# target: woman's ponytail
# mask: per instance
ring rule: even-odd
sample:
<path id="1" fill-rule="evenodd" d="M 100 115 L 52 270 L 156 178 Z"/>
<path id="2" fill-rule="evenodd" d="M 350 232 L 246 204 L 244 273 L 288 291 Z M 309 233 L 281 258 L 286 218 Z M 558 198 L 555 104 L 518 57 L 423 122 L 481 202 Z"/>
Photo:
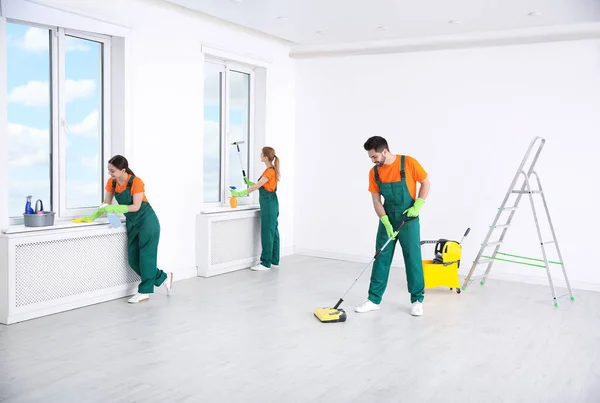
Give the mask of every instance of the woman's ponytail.
<path id="1" fill-rule="evenodd" d="M 274 156 L 274 160 L 273 162 L 276 173 L 277 180 L 280 181 L 281 177 L 280 170 L 280 165 L 279 156 L 278 158 L 275 154 Z"/>
<path id="2" fill-rule="evenodd" d="M 276 177 L 279 182 L 281 177 L 280 168 L 280 162 L 278 157 L 276 156 L 275 151 L 272 147 L 263 147 L 262 149 L 262 153 L 268 160 L 270 162 L 274 165 L 274 168 L 276 172 Z"/>

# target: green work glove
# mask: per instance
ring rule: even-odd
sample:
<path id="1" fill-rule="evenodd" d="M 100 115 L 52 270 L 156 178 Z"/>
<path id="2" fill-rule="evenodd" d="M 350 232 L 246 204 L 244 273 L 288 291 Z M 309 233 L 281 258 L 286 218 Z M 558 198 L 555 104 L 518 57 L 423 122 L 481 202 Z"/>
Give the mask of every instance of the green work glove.
<path id="1" fill-rule="evenodd" d="M 255 183 L 250 181 L 247 177 L 244 177 L 243 179 L 245 184 L 248 186 L 254 186 L 255 184 Z"/>
<path id="2" fill-rule="evenodd" d="M 93 214 L 79 218 L 73 220 L 73 222 L 79 223 L 84 222 L 92 222 L 99 218 L 103 213 L 102 209 L 97 209 Z"/>
<path id="3" fill-rule="evenodd" d="M 406 214 L 408 218 L 409 217 L 417 217 L 419 214 L 421 208 L 425 202 L 426 201 L 420 198 L 417 198 L 413 206 L 404 211 L 403 214 Z"/>
<path id="4" fill-rule="evenodd" d="M 248 190 L 245 189 L 240 191 L 235 191 L 237 190 L 230 189 L 231 195 L 235 197 L 243 197 L 248 196 Z"/>
<path id="5" fill-rule="evenodd" d="M 84 222 L 93 221 L 101 216 L 104 213 L 99 209 L 97 209 L 94 213 L 88 216 L 83 217 L 82 219 Z"/>
<path id="6" fill-rule="evenodd" d="M 98 210 L 102 210 L 105 213 L 127 213 L 128 211 L 128 205 L 108 205 Z"/>
<path id="7" fill-rule="evenodd" d="M 395 239 L 396 234 L 395 234 L 392 226 L 387 215 L 383 216 L 380 219 L 384 226 L 386 230 L 386 232 L 389 238 Z"/>

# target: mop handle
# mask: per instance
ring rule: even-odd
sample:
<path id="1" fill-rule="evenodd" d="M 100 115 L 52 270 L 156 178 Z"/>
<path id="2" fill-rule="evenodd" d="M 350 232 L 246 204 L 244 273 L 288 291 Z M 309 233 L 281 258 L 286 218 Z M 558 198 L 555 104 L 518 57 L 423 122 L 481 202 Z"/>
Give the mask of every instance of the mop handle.
<path id="1" fill-rule="evenodd" d="M 368 267 L 372 264 L 375 259 L 380 256 L 380 255 L 384 249 L 392 239 L 393 238 L 388 238 L 388 239 L 381 249 L 379 249 L 375 255 L 371 260 L 368 265 L 363 268 L 363 269 L 357 277 L 352 284 L 342 296 L 336 307 L 338 306 L 346 295 L 352 288 Z"/>
<path id="2" fill-rule="evenodd" d="M 362 275 L 364 272 L 381 254 L 390 241 L 392 241 L 392 237 L 388 237 L 387 241 L 384 244 L 376 253 L 369 263 L 361 272 L 352 284 L 343 295 L 338 302 L 336 307 L 340 305 L 347 293 L 351 290 L 354 285 Z M 405 218 L 403 215 L 402 221 L 395 233 L 397 235 L 402 228 L 406 223 L 406 222 L 411 220 L 405 220 Z"/>
<path id="3" fill-rule="evenodd" d="M 460 244 L 462 244 L 465 238 L 469 233 L 470 231 L 470 227 L 468 228 L 467 229 L 461 240 Z"/>
<path id="4" fill-rule="evenodd" d="M 246 177 L 246 174 L 244 169 L 243 164 L 241 157 L 239 145 L 236 141 L 237 152 L 238 150 L 238 155 L 240 162 L 240 164 L 242 168 L 243 177 Z"/>

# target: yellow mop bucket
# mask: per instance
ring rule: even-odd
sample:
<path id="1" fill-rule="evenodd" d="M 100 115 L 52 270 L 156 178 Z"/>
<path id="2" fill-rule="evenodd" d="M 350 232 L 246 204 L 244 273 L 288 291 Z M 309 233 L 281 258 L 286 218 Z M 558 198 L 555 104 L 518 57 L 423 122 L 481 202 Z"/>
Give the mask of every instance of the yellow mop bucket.
<path id="1" fill-rule="evenodd" d="M 455 241 L 445 239 L 421 241 L 421 245 L 426 244 L 435 244 L 434 258 L 431 260 L 422 260 L 425 285 L 425 288 L 448 287 L 451 289 L 456 289 L 457 294 L 461 292 L 460 283 L 458 276 L 458 271 L 462 254 L 462 248 L 461 243 L 471 230 L 468 227 L 460 243 Z"/>

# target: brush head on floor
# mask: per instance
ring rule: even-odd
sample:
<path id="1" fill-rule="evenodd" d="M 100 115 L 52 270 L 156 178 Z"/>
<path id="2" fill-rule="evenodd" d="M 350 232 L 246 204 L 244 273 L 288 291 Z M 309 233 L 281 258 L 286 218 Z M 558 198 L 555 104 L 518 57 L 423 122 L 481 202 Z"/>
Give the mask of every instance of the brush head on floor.
<path id="1" fill-rule="evenodd" d="M 317 308 L 314 310 L 314 314 L 320 321 L 324 323 L 345 322 L 347 317 L 346 312 L 342 309 L 338 309 L 327 307 L 323 307 L 321 308 Z"/>

